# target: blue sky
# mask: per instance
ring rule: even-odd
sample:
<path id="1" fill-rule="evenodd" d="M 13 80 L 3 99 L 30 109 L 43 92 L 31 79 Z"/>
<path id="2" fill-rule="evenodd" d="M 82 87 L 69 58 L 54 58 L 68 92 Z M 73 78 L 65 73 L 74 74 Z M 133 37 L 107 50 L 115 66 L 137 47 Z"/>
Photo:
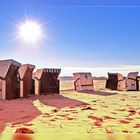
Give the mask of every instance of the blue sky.
<path id="1" fill-rule="evenodd" d="M 58 67 L 63 68 L 62 75 L 71 75 L 75 71 L 91 71 L 97 75 L 104 75 L 108 71 L 116 72 L 116 71 L 125 73 L 129 71 L 136 70 L 140 69 L 140 59 L 139 55 L 140 49 L 140 1 L 112 1 L 81 1 L 76 0 L 70 1 L 62 1 L 41 0 L 37 1 L 31 0 L 27 1 L 23 0 L 19 1 L 15 0 L 11 2 L 11 0 L 1 0 L 0 3 L 0 47 L 0 59 L 12 58 L 22 63 L 28 63 L 35 64 L 37 68 L 46 67 Z M 17 36 L 18 32 L 18 27 L 16 26 L 25 22 L 26 18 L 37 22 L 41 24 L 45 37 L 46 38 L 42 38 L 34 47 L 31 43 L 24 42 Z"/>

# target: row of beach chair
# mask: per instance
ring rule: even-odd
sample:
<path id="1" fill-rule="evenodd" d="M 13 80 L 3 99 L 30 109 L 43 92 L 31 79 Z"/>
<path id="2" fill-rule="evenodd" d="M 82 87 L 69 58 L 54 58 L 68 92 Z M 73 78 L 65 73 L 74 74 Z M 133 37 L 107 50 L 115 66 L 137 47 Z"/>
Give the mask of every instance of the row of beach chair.
<path id="1" fill-rule="evenodd" d="M 131 72 L 129 73 L 128 73 L 127 77 L 124 77 L 122 74 L 118 73 L 108 73 L 108 78 L 106 82 L 106 87 L 104 87 L 112 90 L 118 90 L 122 91 L 120 90 L 135 91 L 140 90 L 140 77 L 138 76 L 138 72 Z M 89 72 L 87 73 L 73 73 L 75 81 L 74 80 L 74 84 L 75 90 L 79 91 L 86 90 L 93 90 L 94 88 L 94 80 L 91 73 Z"/>
<path id="2" fill-rule="evenodd" d="M 30 64 L 22 64 L 14 60 L 10 59 L 8 60 L 0 60 L 0 99 L 4 99 L 2 100 L 9 99 L 13 99 L 22 97 L 26 97 L 25 98 L 34 94 L 34 95 L 47 94 L 59 93 L 59 82 L 58 77 L 61 71 L 61 69 L 48 68 L 44 68 L 38 69 L 34 72 L 35 66 Z"/>

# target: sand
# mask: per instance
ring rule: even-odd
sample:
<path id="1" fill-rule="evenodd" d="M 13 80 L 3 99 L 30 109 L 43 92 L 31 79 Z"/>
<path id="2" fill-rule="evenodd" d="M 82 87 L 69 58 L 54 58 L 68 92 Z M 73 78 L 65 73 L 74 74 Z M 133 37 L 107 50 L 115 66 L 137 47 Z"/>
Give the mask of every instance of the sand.
<path id="1" fill-rule="evenodd" d="M 33 101 L 35 100 L 31 99 L 16 99 L 12 100 L 4 100 L 6 101 L 2 100 L 0 102 L 0 132 L 2 132 L 6 126 L 6 124 L 11 122 L 14 126 L 15 125 L 28 122 L 35 118 L 36 116 L 40 115 L 41 112 L 35 107 L 34 108 Z"/>
<path id="2" fill-rule="evenodd" d="M 98 80 L 99 81 L 95 81 L 94 91 L 88 92 L 89 91 L 79 93 L 73 90 L 73 83 L 68 81 L 61 83 L 61 90 L 60 94 L 36 96 L 31 97 L 27 99 L 18 99 L 7 101 L 0 101 L 0 130 L 2 134 L 14 134 L 17 129 L 24 127 L 28 128 L 34 131 L 34 133 L 40 135 L 44 135 L 49 134 L 50 137 L 56 135 L 69 135 L 69 139 L 71 136 L 78 135 L 81 139 L 86 138 L 90 139 L 89 134 L 99 135 L 110 134 L 115 134 L 120 136 L 122 134 L 131 134 L 135 135 L 140 134 L 140 91 L 112 91 L 104 88 L 106 82 Z M 129 140 L 132 138 L 129 135 Z M 114 137 L 109 139 L 115 139 Z M 83 135 L 83 137 L 80 136 Z M 102 137 L 105 138 L 105 136 Z"/>

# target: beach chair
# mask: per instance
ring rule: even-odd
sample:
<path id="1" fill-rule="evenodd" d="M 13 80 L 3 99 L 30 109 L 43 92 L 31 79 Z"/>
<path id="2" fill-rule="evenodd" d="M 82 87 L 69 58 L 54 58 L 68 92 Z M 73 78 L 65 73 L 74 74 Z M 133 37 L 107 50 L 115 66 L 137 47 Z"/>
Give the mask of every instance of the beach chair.
<path id="1" fill-rule="evenodd" d="M 137 80 L 138 72 L 132 72 L 128 73 L 128 75 L 126 79 L 126 90 L 131 90 L 129 91 L 133 90 L 132 91 L 138 90 Z"/>
<path id="2" fill-rule="evenodd" d="M 74 86 L 76 91 L 92 90 L 93 90 L 93 78 L 91 73 L 89 72 L 87 73 L 73 73 L 75 81 L 74 82 Z"/>
<path id="3" fill-rule="evenodd" d="M 35 67 L 34 65 L 28 64 L 23 64 L 25 65 L 21 65 L 18 71 L 19 73 L 20 78 L 19 76 L 20 80 L 20 97 L 28 97 L 29 94 L 31 94 L 32 88 L 32 81 L 33 83 L 32 78 L 32 74 Z"/>
<path id="4" fill-rule="evenodd" d="M 46 94 L 59 93 L 59 82 L 58 77 L 61 71 L 61 69 L 57 69 L 43 68 L 44 69 L 39 69 L 35 72 L 33 76 L 35 81 L 35 94 L 37 95 L 42 94 Z"/>
<path id="5" fill-rule="evenodd" d="M 116 73 L 108 73 L 108 78 L 106 84 L 106 88 L 108 88 L 112 90 L 125 90 L 126 89 L 125 82 L 125 78 L 122 74 Z"/>
<path id="6" fill-rule="evenodd" d="M 19 79 L 18 68 L 19 68 L 21 64 L 18 62 L 14 60 L 10 59 L 6 60 L 0 60 L 0 99 L 4 99 L 2 100 L 9 99 L 14 99 L 19 97 L 20 96 L 19 93 L 20 88 L 19 85 Z"/>

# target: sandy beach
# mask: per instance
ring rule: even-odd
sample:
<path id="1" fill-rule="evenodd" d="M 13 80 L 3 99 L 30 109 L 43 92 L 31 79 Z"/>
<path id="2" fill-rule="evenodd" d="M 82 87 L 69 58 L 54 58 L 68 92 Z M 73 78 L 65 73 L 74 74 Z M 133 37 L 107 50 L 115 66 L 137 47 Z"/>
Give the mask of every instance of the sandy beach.
<path id="1" fill-rule="evenodd" d="M 79 92 L 74 91 L 73 87 L 73 83 L 68 81 L 61 83 L 61 93 L 52 95 L 32 96 L 28 98 L 18 99 L 12 100 L 0 101 L 0 129 L 1 133 L 5 135 L 10 134 L 15 134 L 16 130 L 20 128 L 27 128 L 31 130 L 36 134 L 47 134 L 54 135 L 52 134 L 61 135 L 78 135 L 82 134 L 86 135 L 91 134 L 139 134 L 140 132 L 140 106 L 139 108 L 140 92 L 138 91 L 132 91 L 128 92 L 124 91 L 112 91 L 107 89 L 103 89 L 105 81 L 95 81 L 95 90 L 90 92 Z"/>

